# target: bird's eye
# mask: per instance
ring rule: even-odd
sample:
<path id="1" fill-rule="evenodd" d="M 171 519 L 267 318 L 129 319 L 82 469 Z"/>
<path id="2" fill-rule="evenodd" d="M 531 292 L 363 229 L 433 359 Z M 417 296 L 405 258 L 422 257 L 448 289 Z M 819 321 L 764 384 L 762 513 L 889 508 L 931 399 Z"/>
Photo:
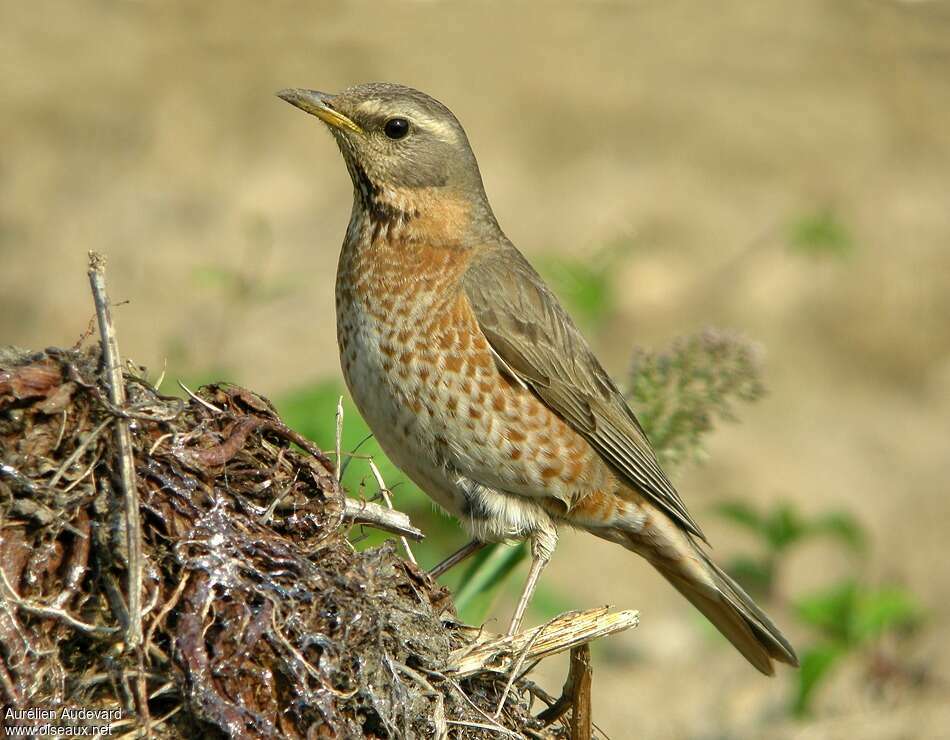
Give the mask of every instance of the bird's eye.
<path id="1" fill-rule="evenodd" d="M 408 134 L 410 125 L 409 120 L 402 117 L 395 117 L 387 120 L 384 126 L 384 131 L 387 137 L 394 140 L 398 140 L 403 138 Z"/>

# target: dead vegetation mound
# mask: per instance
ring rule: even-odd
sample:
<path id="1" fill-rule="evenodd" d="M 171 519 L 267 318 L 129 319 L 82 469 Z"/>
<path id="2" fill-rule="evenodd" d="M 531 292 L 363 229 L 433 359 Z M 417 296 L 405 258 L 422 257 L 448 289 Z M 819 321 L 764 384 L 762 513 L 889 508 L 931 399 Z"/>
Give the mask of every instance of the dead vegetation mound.
<path id="1" fill-rule="evenodd" d="M 285 426 L 267 399 L 232 385 L 209 385 L 187 400 L 162 395 L 130 367 L 123 374 L 127 400 L 120 409 L 110 401 L 99 351 L 51 350 L 36 354 L 6 351 L 0 354 L 0 689 L 5 706 L 19 709 L 77 707 L 122 710 L 112 730 L 161 737 L 462 737 L 566 737 L 561 725 L 545 728 L 529 714 L 531 683 L 519 678 L 506 694 L 507 676 L 485 672 L 465 679 L 445 672 L 452 650 L 464 647 L 472 635 L 453 622 L 448 595 L 389 545 L 357 552 L 346 537 L 355 518 L 324 454 Z M 140 502 L 141 556 L 141 644 L 130 646 L 129 564 L 116 424 L 129 427 L 132 465 Z M 33 720 L 0 720 L 12 725 Z"/>

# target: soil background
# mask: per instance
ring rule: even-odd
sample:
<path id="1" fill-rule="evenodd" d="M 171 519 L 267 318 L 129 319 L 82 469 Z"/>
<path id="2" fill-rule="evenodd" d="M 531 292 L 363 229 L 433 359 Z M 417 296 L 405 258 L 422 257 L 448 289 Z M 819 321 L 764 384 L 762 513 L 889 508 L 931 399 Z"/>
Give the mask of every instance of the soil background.
<path id="1" fill-rule="evenodd" d="M 591 335 L 607 368 L 621 377 L 635 345 L 656 347 L 710 324 L 741 330 L 766 346 L 769 395 L 711 438 L 709 464 L 685 471 L 679 486 L 722 560 L 750 545 L 733 527 L 703 513 L 717 501 L 737 497 L 765 506 L 791 499 L 806 513 L 846 508 L 869 530 L 872 544 L 864 572 L 873 581 L 902 583 L 927 609 L 927 626 L 907 649 L 930 667 L 927 686 L 874 696 L 857 669 L 836 671 L 807 724 L 783 718 L 790 677 L 765 680 L 698 628 L 691 610 L 649 568 L 608 544 L 567 533 L 547 575 L 581 607 L 608 602 L 642 610 L 642 627 L 604 643 L 595 652 L 594 701 L 597 721 L 612 738 L 950 737 L 946 666 L 950 661 L 950 581 L 944 563 L 950 513 L 948 439 L 950 403 L 950 3 L 873 0 L 729 3 L 656 2 L 275 2 L 37 2 L 5 5 L 0 45 L 0 344 L 69 346 L 93 315 L 84 274 L 87 249 L 108 254 L 111 297 L 131 302 L 115 311 L 123 354 L 174 376 L 219 374 L 272 397 L 338 372 L 333 321 L 333 273 L 350 206 L 350 185 L 335 145 L 319 124 L 272 96 L 288 85 L 332 91 L 363 80 L 394 80 L 428 91 L 449 105 L 467 128 L 498 220 L 529 258 L 594 256 L 606 245 L 625 240 L 635 246 L 613 277 L 618 306 Z M 786 248 L 789 224 L 829 210 L 846 226 L 853 249 L 845 259 L 807 258 Z M 791 592 L 817 587 L 854 566 L 840 550 L 819 544 L 798 550 L 783 575 Z M 566 666 L 553 661 L 543 669 L 547 688 L 557 694 Z M 775 619 L 801 638 L 779 604 Z"/>

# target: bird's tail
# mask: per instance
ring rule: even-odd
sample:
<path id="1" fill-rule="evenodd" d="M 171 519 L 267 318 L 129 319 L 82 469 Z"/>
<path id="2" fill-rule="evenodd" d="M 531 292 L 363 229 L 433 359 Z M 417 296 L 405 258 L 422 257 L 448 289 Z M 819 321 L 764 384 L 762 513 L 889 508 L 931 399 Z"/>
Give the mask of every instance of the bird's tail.
<path id="1" fill-rule="evenodd" d="M 740 586 L 720 568 L 686 535 L 685 539 L 692 552 L 673 559 L 652 557 L 635 546 L 630 548 L 644 554 L 666 579 L 702 613 L 735 647 L 755 667 L 765 675 L 774 675 L 772 659 L 797 667 L 798 659 L 793 649 L 781 632 Z"/>

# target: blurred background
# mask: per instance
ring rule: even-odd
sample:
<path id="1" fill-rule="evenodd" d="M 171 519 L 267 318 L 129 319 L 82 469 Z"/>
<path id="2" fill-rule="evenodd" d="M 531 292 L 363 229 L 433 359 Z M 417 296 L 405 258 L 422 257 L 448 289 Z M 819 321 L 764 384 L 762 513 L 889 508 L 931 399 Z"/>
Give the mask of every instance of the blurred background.
<path id="1" fill-rule="evenodd" d="M 675 466 L 679 489 L 716 547 L 713 555 L 747 583 L 796 645 L 806 664 L 769 680 L 757 674 L 642 560 L 589 536 L 565 532 L 531 618 L 605 603 L 641 610 L 641 627 L 595 645 L 594 710 L 599 727 L 612 738 L 950 738 L 950 581 L 945 562 L 950 495 L 950 3 L 879 0 L 759 0 L 745 3 L 631 2 L 164 2 L 38 0 L 4 5 L 0 36 L 0 340 L 35 349 L 74 344 L 93 315 L 85 274 L 86 250 L 108 254 L 110 285 L 123 353 L 172 381 L 233 380 L 271 397 L 294 425 L 332 449 L 336 399 L 342 392 L 332 316 L 336 257 L 350 211 L 351 187 L 335 145 L 320 124 L 272 95 L 288 85 L 333 91 L 366 80 L 398 81 L 427 91 L 450 106 L 467 129 L 499 222 L 563 297 L 617 381 L 635 387 L 629 372 L 636 350 L 684 355 L 674 340 L 710 327 L 739 332 L 761 347 L 763 398 L 731 403 L 732 422 L 714 413 L 716 429 Z M 430 535 L 417 554 L 429 566 L 463 542 L 464 536 L 384 463 L 396 500 Z M 500 630 L 524 573 L 524 563 L 501 586 L 467 592 L 464 614 Z M 346 475 L 353 495 L 377 493 L 364 460 L 353 458 Z M 556 695 L 566 674 L 566 662 L 550 660 L 538 672 L 539 683 Z M 347 401 L 343 449 L 354 450 L 366 431 Z M 358 452 L 378 454 L 370 440 Z"/>

